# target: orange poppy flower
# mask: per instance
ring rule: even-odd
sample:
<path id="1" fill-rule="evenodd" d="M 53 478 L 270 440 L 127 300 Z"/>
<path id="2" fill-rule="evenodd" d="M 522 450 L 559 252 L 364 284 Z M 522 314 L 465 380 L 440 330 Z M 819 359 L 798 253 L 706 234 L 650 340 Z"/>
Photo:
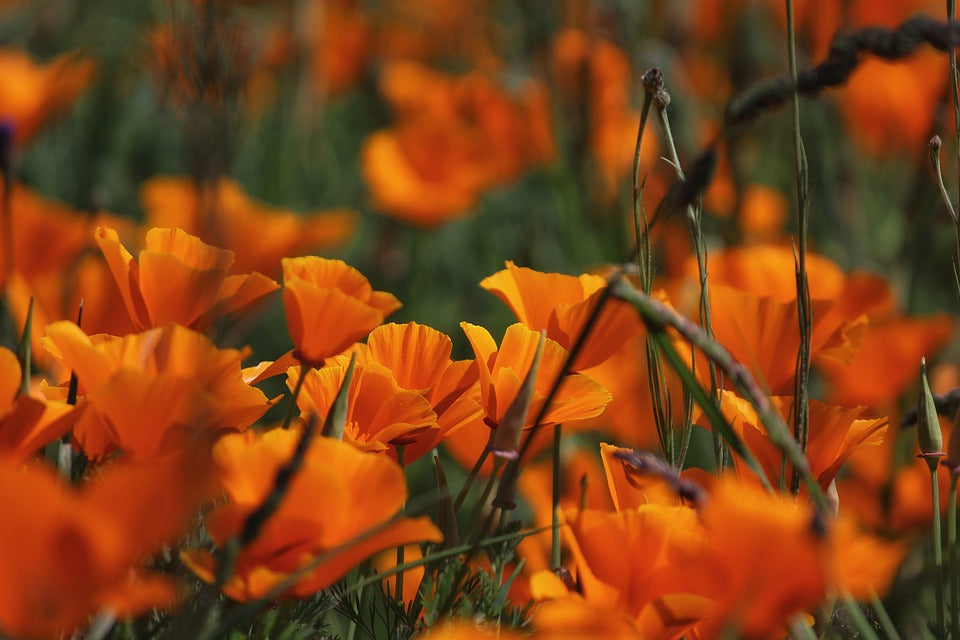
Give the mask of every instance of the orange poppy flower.
<path id="1" fill-rule="evenodd" d="M 249 352 L 218 348 L 205 336 L 175 324 L 120 338 L 102 335 L 89 337 L 72 322 L 58 322 L 48 326 L 42 344 L 67 370 L 76 372 L 81 394 L 89 406 L 74 435 L 87 457 L 100 460 L 117 448 L 134 458 L 149 458 L 212 438 L 215 431 L 227 429 L 244 429 L 257 420 L 272 404 L 261 391 L 248 385 L 242 380 L 240 362 Z"/>
<path id="2" fill-rule="evenodd" d="M 498 425 L 514 399 L 530 368 L 540 340 L 540 334 L 519 323 L 508 326 L 499 349 L 487 329 L 464 322 L 460 325 L 472 346 L 478 367 L 482 402 L 487 418 L 492 425 Z M 581 374 L 571 374 L 566 377 L 544 417 L 542 424 L 547 425 L 570 422 L 598 416 L 611 399 L 611 395 L 592 379 Z M 525 428 L 531 428 L 551 388 L 556 381 L 568 353 L 555 341 L 547 339 L 544 345 Z"/>
<path id="3" fill-rule="evenodd" d="M 149 558 L 150 554 L 182 533 L 203 497 L 204 480 L 197 476 L 196 467 L 176 461 L 146 466 L 111 465 L 78 490 L 63 485 L 53 471 L 40 464 L 20 464 L 0 459 L 0 501 L 4 506 L 4 525 L 0 530 L 0 563 L 5 568 L 0 600 L 0 629 L 14 637 L 47 638 L 66 637 L 92 615 L 106 608 L 121 618 L 172 605 L 178 596 L 169 579 L 144 571 L 138 566 Z"/>
<path id="4" fill-rule="evenodd" d="M 147 232 L 145 246 L 136 261 L 121 243 L 117 232 L 112 228 L 98 227 L 95 236 L 119 288 L 130 318 L 140 330 L 176 323 L 201 331 L 221 316 L 245 309 L 280 287 L 276 282 L 256 272 L 248 275 L 228 275 L 234 259 L 233 252 L 208 245 L 180 229 L 153 228 Z"/>
<path id="5" fill-rule="evenodd" d="M 337 0 L 316 5 L 309 5 L 307 17 L 308 33 L 317 35 L 311 39 L 310 66 L 311 78 L 321 96 L 328 97 L 337 95 L 351 88 L 362 74 L 373 38 L 370 20 L 351 0 Z"/>
<path id="6" fill-rule="evenodd" d="M 583 274 L 578 277 L 555 273 L 543 273 L 528 268 L 518 267 L 511 261 L 506 261 L 506 269 L 482 280 L 479 286 L 490 291 L 510 307 L 517 319 L 535 331 L 547 330 L 547 337 L 557 341 L 564 349 L 570 350 L 584 327 L 607 281 L 599 275 Z M 642 326 L 637 314 L 628 304 L 613 299 L 607 303 L 573 366 L 574 372 L 598 365 L 608 358 L 625 342 L 640 333 Z"/>
<path id="7" fill-rule="evenodd" d="M 479 391 L 476 386 L 477 370 L 472 360 L 451 361 L 452 343 L 449 337 L 433 328 L 415 323 L 396 324 L 392 323 L 375 328 L 369 335 L 366 344 L 356 344 L 353 350 L 358 356 L 357 364 L 373 369 L 379 365 L 388 369 L 399 387 L 405 390 L 418 392 L 428 401 L 436 415 L 436 427 L 411 435 L 415 440 L 405 445 L 404 458 L 406 463 L 413 462 L 436 446 L 449 435 L 465 427 L 482 422 L 483 412 L 479 402 Z M 417 353 L 417 358 L 409 358 L 410 353 Z M 342 365 L 348 361 L 344 355 Z"/>
<path id="8" fill-rule="evenodd" d="M 807 450 L 807 457 L 812 473 L 823 490 L 827 489 L 848 457 L 855 451 L 861 448 L 881 445 L 889 425 L 887 418 L 860 419 L 866 407 L 848 408 L 828 405 L 811 399 L 809 403 L 809 426 Z M 746 401 L 729 391 L 722 391 L 721 396 L 721 411 L 759 461 L 770 480 L 779 477 L 781 466 L 781 452 L 770 440 L 753 407 Z M 771 397 L 771 403 L 788 422 L 792 411 L 793 397 Z M 744 468 L 741 473 L 746 476 L 753 475 Z M 787 477 L 792 473 L 788 464 Z"/>
<path id="9" fill-rule="evenodd" d="M 301 258 L 286 258 L 282 260 L 284 279 L 283 297 L 289 333 L 296 348 L 296 356 L 305 362 L 319 368 L 326 358 L 340 353 L 382 323 L 385 317 L 397 310 L 402 305 L 391 293 L 374 291 L 368 281 L 360 272 L 341 261 L 310 256 Z"/>
<path id="10" fill-rule="evenodd" d="M 199 189 L 195 182 L 183 177 L 156 177 L 145 182 L 140 189 L 140 198 L 149 227 L 176 227 L 207 242 L 234 251 L 236 256 L 230 272 L 239 273 L 254 271 L 273 276 L 280 273 L 280 259 L 311 250 L 326 250 L 346 240 L 355 228 L 356 215 L 353 211 L 337 210 L 302 215 L 264 205 L 249 198 L 237 184 L 224 178 L 211 186 Z"/>
<path id="11" fill-rule="evenodd" d="M 0 119 L 13 121 L 15 141 L 19 144 L 24 144 L 34 136 L 44 122 L 49 119 L 58 111 L 65 110 L 90 83 L 96 68 L 96 64 L 75 54 L 66 54 L 52 60 L 46 64 L 38 64 L 24 51 L 7 48 L 0 51 Z"/>
<path id="12" fill-rule="evenodd" d="M 402 389 L 386 368 L 356 364 L 348 395 L 348 407 L 343 439 L 365 452 L 387 452 L 391 445 L 403 445 L 414 441 L 422 432 L 437 429 L 437 418 L 429 401 L 418 392 Z M 344 359 L 330 362 L 321 369 L 311 369 L 307 371 L 297 402 L 303 416 L 311 414 L 326 416 L 330 410 L 346 375 L 348 362 Z M 300 366 L 288 370 L 287 386 L 292 390 L 300 376 Z"/>
<path id="13" fill-rule="evenodd" d="M 378 551 L 418 541 L 440 542 L 442 535 L 427 517 L 403 518 L 391 523 L 408 497 L 403 470 L 389 458 L 364 453 L 347 443 L 319 436 L 312 441 L 302 466 L 277 511 L 266 523 L 258 538 L 238 554 L 233 575 L 224 584 L 224 592 L 234 600 L 245 601 L 261 597 L 298 572 L 304 572 L 284 595 L 303 598 L 333 584 L 349 570 Z M 252 431 L 225 436 L 214 446 L 214 459 L 221 472 L 222 485 L 230 502 L 218 507 L 206 516 L 206 526 L 214 542 L 221 547 L 240 531 L 246 518 L 264 501 L 273 488 L 277 470 L 289 460 L 301 436 L 298 429 L 274 429 L 262 434 Z M 205 550 L 183 553 L 184 562 L 201 578 L 212 583 L 216 572 L 215 559 Z"/>

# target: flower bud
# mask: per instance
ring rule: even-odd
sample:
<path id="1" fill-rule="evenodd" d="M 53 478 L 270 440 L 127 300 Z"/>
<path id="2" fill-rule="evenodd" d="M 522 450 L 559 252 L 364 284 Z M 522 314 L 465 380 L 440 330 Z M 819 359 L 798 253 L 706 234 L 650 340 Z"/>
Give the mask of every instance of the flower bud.
<path id="1" fill-rule="evenodd" d="M 931 456 L 942 453 L 942 434 L 940 429 L 936 406 L 928 381 L 926 373 L 925 359 L 921 359 L 921 388 L 918 400 L 917 415 L 917 438 L 922 455 Z"/>

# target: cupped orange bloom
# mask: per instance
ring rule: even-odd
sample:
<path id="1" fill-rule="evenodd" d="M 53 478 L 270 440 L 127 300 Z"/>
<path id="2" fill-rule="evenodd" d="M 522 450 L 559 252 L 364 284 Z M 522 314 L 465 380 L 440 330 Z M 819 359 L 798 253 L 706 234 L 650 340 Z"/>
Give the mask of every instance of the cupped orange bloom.
<path id="1" fill-rule="evenodd" d="M 407 464 L 414 461 L 432 449 L 448 436 L 464 428 L 482 422 L 483 412 L 479 402 L 479 390 L 476 385 L 477 370 L 473 360 L 453 361 L 450 357 L 453 348 L 450 338 L 438 330 L 416 323 L 395 324 L 391 323 L 376 328 L 369 334 L 366 344 L 358 344 L 352 349 L 358 356 L 357 364 L 369 368 L 386 367 L 400 388 L 420 393 L 429 403 L 436 415 L 436 427 L 408 436 L 414 440 L 406 444 L 404 450 L 404 459 Z M 414 359 L 409 354 L 418 354 Z"/>
<path id="2" fill-rule="evenodd" d="M 0 530 L 0 563 L 4 567 L 0 590 L 0 631 L 18 638 L 64 638 L 98 612 L 107 608 L 121 618 L 172 605 L 178 596 L 171 580 L 139 568 L 153 552 L 182 534 L 204 495 L 205 482 L 195 467 L 178 460 L 142 466 L 109 465 L 78 490 L 65 486 L 51 469 L 39 464 L 21 464 L 0 458 L 0 501 L 4 510 L 4 525 Z"/>
<path id="3" fill-rule="evenodd" d="M 383 322 L 384 318 L 400 308 L 401 304 L 392 294 L 373 290 L 369 282 L 360 272 L 341 261 L 309 256 L 301 258 L 286 258 L 282 260 L 284 279 L 283 298 L 286 312 L 287 326 L 300 360 L 316 367 L 320 367 L 326 358 L 339 354 Z"/>
<path id="4" fill-rule="evenodd" d="M 570 350 L 583 330 L 606 284 L 606 280 L 599 275 L 587 274 L 572 276 L 556 273 L 545 273 L 522 267 L 516 267 L 512 261 L 507 261 L 505 269 L 482 280 L 479 286 L 490 291 L 510 307 L 517 319 L 535 331 L 546 330 L 548 337 L 556 341 L 565 349 Z M 602 311 L 572 368 L 575 372 L 598 365 L 611 356 L 624 342 L 640 333 L 642 325 L 635 310 L 621 300 L 609 300 Z"/>
<path id="5" fill-rule="evenodd" d="M 42 343 L 58 362 L 77 375 L 79 392 L 89 406 L 74 434 L 78 443 L 90 459 L 101 459 L 117 448 L 134 458 L 148 458 L 189 445 L 196 445 L 212 439 L 214 432 L 227 429 L 244 429 L 257 420 L 273 403 L 259 390 L 246 384 L 241 377 L 241 361 L 248 352 L 231 349 L 218 349 L 206 336 L 177 325 L 119 337 L 100 335 L 89 337 L 73 323 L 63 321 L 49 325 Z"/>
<path id="6" fill-rule="evenodd" d="M 421 541 L 439 542 L 443 536 L 427 517 L 395 519 L 408 495 L 403 470 L 389 458 L 363 453 L 349 443 L 317 436 L 310 445 L 302 467 L 294 477 L 277 511 L 267 521 L 259 536 L 238 554 L 233 573 L 224 586 L 224 592 L 234 600 L 245 601 L 265 596 L 288 578 L 294 582 L 283 594 L 303 598 L 331 585 L 361 561 L 385 549 Z M 206 526 L 214 542 L 220 547 L 240 532 L 245 520 L 271 493 L 277 471 L 290 460 L 301 436 L 299 429 L 274 429 L 262 434 L 252 431 L 224 436 L 214 447 L 214 459 L 221 472 L 222 485 L 230 502 L 218 507 L 206 516 Z M 183 555 L 186 564 L 205 581 L 213 582 L 216 573 L 215 560 L 207 551 L 193 551 Z"/>
<path id="7" fill-rule="evenodd" d="M 888 418 L 861 418 L 867 408 L 862 406 L 849 408 L 829 405 L 811 399 L 808 404 L 809 416 L 809 428 L 806 454 L 811 472 L 822 489 L 826 490 L 837 475 L 842 465 L 853 452 L 865 447 L 878 446 L 882 443 L 888 427 Z M 721 391 L 721 411 L 759 461 L 770 480 L 779 477 L 781 466 L 781 452 L 772 442 L 751 404 L 730 391 Z M 793 397 L 770 397 L 773 405 L 785 420 L 789 422 L 793 407 Z M 752 477 L 752 473 L 745 468 L 740 470 L 744 476 Z M 786 477 L 788 484 L 792 468 L 788 464 Z M 738 469 L 742 461 L 737 460 Z"/>
<path id="8" fill-rule="evenodd" d="M 519 323 L 508 326 L 499 349 L 487 329 L 464 322 L 460 325 L 472 346 L 478 367 L 482 403 L 489 423 L 493 426 L 498 425 L 515 398 L 523 380 L 528 374 L 540 341 L 540 334 Z M 599 415 L 611 399 L 611 394 L 592 379 L 582 374 L 572 374 L 565 377 L 542 421 L 544 425 L 571 422 Z M 547 395 L 560 374 L 567 356 L 566 350 L 555 341 L 547 339 L 544 344 L 525 428 L 530 428 L 544 404 Z"/>
<path id="9" fill-rule="evenodd" d="M 75 54 L 66 54 L 41 65 L 22 50 L 6 48 L 0 50 L 0 119 L 13 121 L 15 141 L 20 144 L 27 142 L 37 133 L 43 123 L 60 110 L 65 110 L 90 83 L 96 68 L 96 64 Z"/>
<path id="10" fill-rule="evenodd" d="M 425 431 L 437 429 L 437 417 L 429 401 L 418 392 L 402 389 L 386 368 L 356 364 L 348 393 L 348 406 L 343 440 L 366 452 L 385 452 L 392 446 L 409 444 Z M 312 414 L 326 417 L 345 379 L 349 361 L 339 359 L 330 362 L 321 369 L 308 369 L 297 402 L 303 417 Z M 288 370 L 287 386 L 292 390 L 299 379 L 301 367 L 294 367 Z"/>
<path id="11" fill-rule="evenodd" d="M 154 228 L 147 231 L 144 248 L 136 261 L 121 243 L 118 233 L 111 228 L 98 227 L 95 237 L 119 288 L 129 316 L 139 330 L 175 323 L 202 331 L 221 316 L 243 310 L 280 287 L 276 282 L 256 272 L 245 275 L 229 275 L 234 258 L 234 252 L 207 245 L 197 237 L 175 228 Z"/>
<path id="12" fill-rule="evenodd" d="M 0 348 L 0 458 L 24 461 L 34 455 L 45 445 L 55 440 L 70 430 L 80 414 L 75 407 L 58 401 L 46 401 L 20 392 L 22 371 L 17 357 L 8 349 Z"/>
<path id="13" fill-rule="evenodd" d="M 254 271 L 273 276 L 280 272 L 280 259 L 311 250 L 326 250 L 346 240 L 354 230 L 357 214 L 348 210 L 334 210 L 303 215 L 271 207 L 253 200 L 236 183 L 223 178 L 211 186 L 201 187 L 186 177 L 154 177 L 140 186 L 140 197 L 148 226 L 178 228 L 208 243 L 234 251 L 236 257 L 231 269 L 234 274 Z"/>

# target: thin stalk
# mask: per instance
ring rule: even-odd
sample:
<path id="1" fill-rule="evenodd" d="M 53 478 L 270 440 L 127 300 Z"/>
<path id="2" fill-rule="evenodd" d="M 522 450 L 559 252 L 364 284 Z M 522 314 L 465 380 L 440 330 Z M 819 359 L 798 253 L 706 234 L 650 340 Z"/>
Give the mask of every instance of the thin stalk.
<path id="1" fill-rule="evenodd" d="M 649 274 L 649 252 L 644 249 L 649 246 L 648 242 L 646 218 L 642 213 L 642 204 L 641 181 L 639 176 L 642 140 L 653 99 L 653 94 L 649 91 L 644 93 L 644 100 L 641 111 L 641 116 L 636 139 L 634 152 L 632 182 L 633 210 L 637 245 L 636 250 L 636 258 L 638 267 L 640 271 L 642 288 L 648 292 L 653 283 L 648 280 Z M 643 223 L 641 228 L 641 219 Z"/>
<path id="2" fill-rule="evenodd" d="M 870 598 L 872 608 L 878 620 L 883 628 L 888 640 L 900 640 L 900 637 L 893 622 L 879 597 L 875 591 L 871 590 Z"/>
<path id="3" fill-rule="evenodd" d="M 708 258 L 702 228 L 702 211 L 699 205 L 695 207 L 691 205 L 686 208 L 687 217 L 697 262 L 700 293 L 699 306 L 699 322 L 711 339 L 714 337 L 711 316 L 710 296 L 708 278 Z M 674 139 L 666 106 L 658 104 L 657 112 L 660 117 L 669 159 L 680 181 L 686 180 L 679 158 Z M 718 433 L 714 430 L 713 435 L 715 460 L 718 470 L 723 469 L 725 457 L 723 443 Z M 717 401 L 719 387 L 715 362 L 709 361 L 710 397 Z M 684 432 L 692 428 L 692 424 L 684 424 Z"/>
<path id="4" fill-rule="evenodd" d="M 621 277 L 610 286 L 615 296 L 633 305 L 652 334 L 660 336 L 661 350 L 673 348 L 665 331 L 668 327 L 673 329 L 697 348 L 729 378 L 740 395 L 751 403 L 765 427 L 771 442 L 785 453 L 789 462 L 798 470 L 815 505 L 824 512 L 829 512 L 829 505 L 823 492 L 812 473 L 805 455 L 800 449 L 782 418 L 748 370 L 732 356 L 726 348 L 707 335 L 705 331 L 664 304 L 637 290 Z M 703 391 L 696 384 L 688 387 L 705 411 L 709 410 L 695 395 Z M 675 367 L 680 375 L 690 372 L 681 361 L 679 367 Z M 732 447 L 739 439 L 728 440 Z M 719 413 L 718 408 L 714 405 L 708 408 Z M 673 349 L 674 357 L 679 357 Z"/>
<path id="5" fill-rule="evenodd" d="M 358 582 L 360 585 L 357 590 L 358 604 L 358 614 L 362 608 L 364 589 L 367 583 L 363 580 L 359 579 L 362 572 L 358 576 Z M 357 628 L 357 620 L 351 619 L 348 624 L 345 640 L 354 640 Z M 379 579 L 383 577 L 378 573 L 375 578 Z M 398 576 L 403 575 L 400 572 Z"/>
<path id="6" fill-rule="evenodd" d="M 957 639 L 960 631 L 960 589 L 958 589 L 958 560 L 956 552 L 957 544 L 957 491 L 958 477 L 957 473 L 951 473 L 951 480 L 948 504 L 947 542 L 948 556 L 948 569 L 951 607 L 950 614 L 951 619 L 950 634 L 952 639 Z"/>
<path id="7" fill-rule="evenodd" d="M 553 454 L 552 459 L 553 465 L 551 526 L 551 550 L 552 568 L 557 571 L 561 566 L 560 526 L 558 512 L 560 504 L 561 484 L 561 468 L 560 449 L 562 434 L 562 426 L 558 424 L 554 426 L 553 441 Z"/>
<path id="8" fill-rule="evenodd" d="M 867 640 L 879 640 L 871 625 L 867 620 L 858 604 L 848 592 L 844 590 L 841 596 L 841 598 L 846 608 L 852 622 L 861 636 Z"/>
<path id="9" fill-rule="evenodd" d="M 805 452 L 807 445 L 809 416 L 808 395 L 811 349 L 811 335 L 812 317 L 806 264 L 808 215 L 808 171 L 800 129 L 799 94 L 792 91 L 790 103 L 792 126 L 792 141 L 798 215 L 798 243 L 796 259 L 796 282 L 800 343 L 798 348 L 794 392 L 794 437 L 799 444 L 801 451 Z M 792 82 L 796 84 L 798 75 L 793 0 L 785 0 L 787 29 L 789 71 Z M 790 484 L 792 492 L 798 493 L 800 485 L 800 474 L 795 468 Z"/>
<path id="10" fill-rule="evenodd" d="M 500 470 L 504 462 L 504 458 L 495 455 L 494 460 L 494 467 L 480 496 L 466 524 L 464 533 L 463 535 L 465 539 L 469 539 L 480 520 L 483 509 L 491 493 Z"/>
<path id="11" fill-rule="evenodd" d="M 936 638 L 941 639 L 945 638 L 945 623 L 944 600 L 942 577 L 942 567 L 943 563 L 942 552 L 941 524 L 939 492 L 939 484 L 937 478 L 937 459 L 929 463 L 930 469 L 932 499 L 933 525 L 932 538 L 934 557 L 934 581 L 936 604 Z"/>
<path id="12" fill-rule="evenodd" d="M 960 186 L 960 96 L 958 96 L 958 73 L 956 49 L 951 47 L 948 54 L 949 58 L 952 102 L 954 114 L 955 130 L 955 151 L 957 164 L 956 168 L 957 172 L 958 186 Z M 946 16 L 949 21 L 954 21 L 956 17 L 956 0 L 946 0 Z M 960 225 L 958 225 L 958 233 L 960 233 Z"/>
<path id="13" fill-rule="evenodd" d="M 291 395 L 290 401 L 285 412 L 282 424 L 283 429 L 289 428 L 295 415 L 297 406 L 297 399 L 302 388 L 303 383 L 310 367 L 305 363 L 301 363 L 297 381 Z"/>
<path id="14" fill-rule="evenodd" d="M 467 477 L 453 505 L 454 511 L 458 512 L 468 494 L 471 487 L 478 476 L 479 472 L 490 453 L 490 449 L 488 445 L 480 455 Z"/>
<path id="15" fill-rule="evenodd" d="M 395 585 L 395 599 L 402 604 L 404 602 L 403 595 L 403 582 L 404 573 L 397 573 Z M 398 463 L 405 473 L 404 455 L 405 449 L 405 445 L 397 445 L 396 450 Z M 396 565 L 402 565 L 404 561 L 405 549 L 403 543 L 396 548 Z"/>

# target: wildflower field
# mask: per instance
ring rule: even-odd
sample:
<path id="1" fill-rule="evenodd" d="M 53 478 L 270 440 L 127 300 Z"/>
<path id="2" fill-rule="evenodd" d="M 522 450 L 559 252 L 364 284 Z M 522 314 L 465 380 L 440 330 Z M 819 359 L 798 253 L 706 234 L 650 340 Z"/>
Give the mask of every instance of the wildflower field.
<path id="1" fill-rule="evenodd" d="M 954 0 L 0 0 L 0 639 L 226 640 L 721 639 L 960 639 L 960 336 L 960 99 Z"/>

